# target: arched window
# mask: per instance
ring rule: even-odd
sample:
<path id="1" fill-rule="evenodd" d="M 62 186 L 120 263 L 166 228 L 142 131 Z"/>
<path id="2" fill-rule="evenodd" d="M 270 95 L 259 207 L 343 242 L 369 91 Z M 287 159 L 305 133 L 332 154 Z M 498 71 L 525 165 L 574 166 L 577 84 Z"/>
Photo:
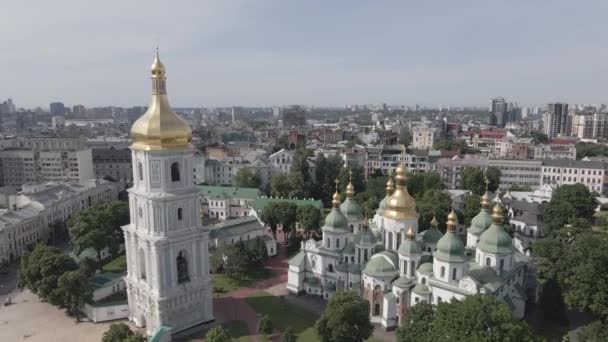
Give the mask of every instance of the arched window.
<path id="1" fill-rule="evenodd" d="M 488 256 L 486 259 L 486 266 L 491 266 L 491 260 Z"/>
<path id="2" fill-rule="evenodd" d="M 140 206 L 138 209 L 138 213 L 139 217 L 143 217 L 143 210 Z"/>
<path id="3" fill-rule="evenodd" d="M 328 267 L 328 272 L 332 272 L 334 271 L 333 266 L 333 264 L 329 264 Z"/>
<path id="4" fill-rule="evenodd" d="M 401 233 L 396 233 L 396 240 L 397 244 L 396 249 L 399 249 L 401 242 Z"/>
<path id="5" fill-rule="evenodd" d="M 368 258 L 368 250 L 366 249 L 364 249 L 364 262 L 367 262 Z"/>
<path id="6" fill-rule="evenodd" d="M 503 271 L 504 269 L 504 259 L 501 259 L 500 262 L 500 271 Z"/>
<path id="7" fill-rule="evenodd" d="M 393 249 L 393 234 L 392 232 L 388 232 L 388 244 L 387 249 Z"/>
<path id="8" fill-rule="evenodd" d="M 352 223 L 350 226 L 350 232 L 353 233 L 354 231 L 354 226 Z"/>
<path id="9" fill-rule="evenodd" d="M 171 180 L 172 182 L 176 182 L 180 181 L 180 173 L 179 166 L 178 162 L 173 162 L 171 165 Z"/>
<path id="10" fill-rule="evenodd" d="M 378 303 L 376 303 L 374 307 L 374 316 L 379 316 L 380 314 L 380 304 Z"/>
<path id="11" fill-rule="evenodd" d="M 139 162 L 137 166 L 138 178 L 141 181 L 143 181 L 143 166 L 141 162 Z"/>
<path id="12" fill-rule="evenodd" d="M 421 284 L 424 284 L 422 285 L 426 284 L 426 279 L 427 278 L 423 277 L 421 279 Z"/>
<path id="13" fill-rule="evenodd" d="M 443 265 L 440 270 L 440 276 L 442 279 L 445 275 L 445 268 Z"/>
<path id="14" fill-rule="evenodd" d="M 415 267 L 415 261 L 411 261 L 410 264 L 410 275 L 412 278 L 415 274 L 416 265 Z"/>
<path id="15" fill-rule="evenodd" d="M 143 249 L 140 249 L 139 252 L 139 257 L 140 279 L 146 280 L 146 265 L 145 254 Z"/>
<path id="16" fill-rule="evenodd" d="M 183 210 L 182 208 L 178 208 L 177 211 L 177 219 L 181 221 L 183 218 Z"/>
<path id="17" fill-rule="evenodd" d="M 336 240 L 336 248 L 340 248 L 340 240 L 338 237 Z"/>
<path id="18" fill-rule="evenodd" d="M 453 268 L 452 273 L 452 280 L 456 280 L 457 276 L 457 269 L 455 268 Z"/>
<path id="19" fill-rule="evenodd" d="M 403 272 L 406 276 L 408 273 L 408 264 L 407 260 L 403 262 Z"/>
<path id="20" fill-rule="evenodd" d="M 185 251 L 180 251 L 176 259 L 177 272 L 178 276 L 178 284 L 184 283 L 189 281 L 190 280 L 188 270 L 188 265 L 187 260 L 185 255 Z"/>

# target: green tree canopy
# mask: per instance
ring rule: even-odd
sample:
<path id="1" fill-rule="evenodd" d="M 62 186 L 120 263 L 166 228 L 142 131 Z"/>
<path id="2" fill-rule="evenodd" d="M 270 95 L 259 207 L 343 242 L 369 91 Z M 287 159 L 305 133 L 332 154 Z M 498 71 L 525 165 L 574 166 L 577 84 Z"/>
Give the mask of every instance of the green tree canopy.
<path id="1" fill-rule="evenodd" d="M 233 180 L 235 187 L 258 188 L 261 186 L 261 181 L 260 177 L 249 168 L 247 167 L 243 167 L 238 170 Z"/>
<path id="2" fill-rule="evenodd" d="M 229 333 L 223 326 L 219 325 L 209 330 L 206 335 L 205 338 L 207 342 L 231 342 L 232 338 Z"/>
<path id="3" fill-rule="evenodd" d="M 306 237 L 309 238 L 312 232 L 316 232 L 317 234 L 320 230 L 322 223 L 321 219 L 322 219 L 321 211 L 316 207 L 312 205 L 305 205 L 297 208 L 297 220 L 304 228 Z"/>
<path id="4" fill-rule="evenodd" d="M 445 140 L 440 140 L 434 143 L 433 148 L 435 150 L 448 150 L 453 151 L 457 150 L 461 154 L 477 154 L 481 152 L 477 149 L 472 147 L 469 147 L 465 141 L 461 139 L 457 140 L 443 139 Z"/>
<path id="5" fill-rule="evenodd" d="M 330 300 L 321 318 L 315 324 L 317 332 L 323 342 L 340 342 L 344 341 L 361 342 L 370 337 L 374 328 L 370 321 L 369 314 L 369 302 L 353 292 L 347 291 L 339 291 Z"/>
<path id="6" fill-rule="evenodd" d="M 412 310 L 410 317 L 410 323 L 398 331 L 398 342 L 418 341 L 427 342 L 435 341 L 440 342 L 454 341 L 454 336 L 458 336 L 461 341 L 541 341 L 542 339 L 531 333 L 526 323 L 516 319 L 507 305 L 499 301 L 494 296 L 480 295 L 468 296 L 461 301 L 453 300 L 449 303 L 440 303 L 435 307 L 424 305 L 419 309 L 415 308 L 422 304 L 417 304 Z"/>
<path id="7" fill-rule="evenodd" d="M 470 226 L 472 218 L 476 216 L 480 212 L 481 208 L 480 197 L 475 195 L 469 195 L 471 194 L 465 196 L 464 200 L 463 209 L 464 223 L 466 227 Z"/>
<path id="8" fill-rule="evenodd" d="M 278 217 L 280 221 L 281 226 L 286 239 L 288 238 L 291 233 L 295 230 L 295 224 L 297 221 L 297 204 L 290 202 L 279 202 L 276 209 Z"/>
<path id="9" fill-rule="evenodd" d="M 345 197 L 345 193 L 346 187 L 350 181 L 350 173 L 352 170 L 352 182 L 356 192 L 363 192 L 365 188 L 365 180 L 364 171 L 362 167 L 342 167 L 338 177 L 339 181 L 338 188 L 343 200 Z"/>
<path id="10" fill-rule="evenodd" d="M 259 319 L 258 324 L 258 330 L 261 334 L 268 335 L 272 333 L 273 327 L 272 321 L 270 319 L 267 315 L 264 315 Z"/>
<path id="11" fill-rule="evenodd" d="M 260 219 L 268 226 L 269 226 L 275 239 L 276 239 L 276 233 L 278 225 L 281 224 L 281 220 L 279 208 L 279 202 L 269 202 L 264 208 L 261 214 Z"/>
<path id="12" fill-rule="evenodd" d="M 602 144 L 594 143 L 590 143 L 580 142 L 575 144 L 576 151 L 576 155 L 578 159 L 582 159 L 586 157 L 608 156 L 608 146 Z"/>
<path id="13" fill-rule="evenodd" d="M 416 203 L 417 208 L 420 215 L 419 218 L 419 230 L 423 231 L 429 228 L 433 216 L 436 216 L 440 229 L 445 230 L 447 216 L 450 210 L 451 201 L 448 194 L 439 190 L 429 190 L 419 197 Z"/>
<path id="14" fill-rule="evenodd" d="M 435 172 L 423 172 L 421 173 L 411 174 L 410 172 L 408 175 L 408 180 L 407 184 L 408 192 L 413 196 L 417 198 L 418 196 L 423 194 L 429 190 L 440 190 L 444 187 L 439 173 Z"/>
<path id="15" fill-rule="evenodd" d="M 281 336 L 281 342 L 296 342 L 296 336 L 292 328 L 291 327 L 287 327 L 283 332 Z"/>
<path id="16" fill-rule="evenodd" d="M 67 309 L 70 314 L 76 316 L 77 321 L 80 321 L 80 310 L 84 305 L 86 303 L 92 300 L 93 296 L 93 292 L 89 278 L 85 273 L 79 270 L 64 272 L 58 279 L 58 285 L 57 289 L 58 295 L 61 299 L 61 306 Z"/>
<path id="17" fill-rule="evenodd" d="M 489 182 L 488 187 L 488 191 L 494 192 L 498 189 L 500 182 L 500 171 L 496 168 L 492 167 L 488 167 L 485 173 L 479 168 L 475 167 L 465 167 L 462 173 L 461 180 L 461 185 L 463 189 L 469 190 L 473 192 L 473 194 L 480 196 L 485 192 L 486 185 L 485 184 L 485 177 L 487 177 Z"/>
<path id="18" fill-rule="evenodd" d="M 319 154 L 316 160 L 316 186 L 311 190 L 314 197 L 319 199 L 323 202 L 325 207 L 330 207 L 332 196 L 335 191 L 335 185 L 334 180 L 338 177 L 343 166 L 343 160 L 338 156 L 331 156 L 327 158 L 322 154 Z"/>
<path id="19" fill-rule="evenodd" d="M 553 191 L 551 202 L 555 202 L 564 201 L 570 203 L 574 208 L 576 217 L 592 220 L 598 203 L 597 199 L 593 196 L 586 186 L 580 183 L 569 185 L 561 185 Z"/>
<path id="20" fill-rule="evenodd" d="M 43 245 L 37 245 L 33 251 L 24 254 L 21 261 L 21 268 L 18 277 L 18 285 L 20 289 L 27 288 L 38 295 L 41 299 L 49 302 L 54 305 L 62 305 L 62 299 L 61 295 L 57 290 L 59 277 L 66 272 L 76 270 L 78 267 L 74 260 L 56 248 Z"/>
<path id="21" fill-rule="evenodd" d="M 133 332 L 127 324 L 123 323 L 113 323 L 107 331 L 105 331 L 102 338 L 102 342 L 145 342 L 146 338 L 141 334 L 137 332 Z"/>

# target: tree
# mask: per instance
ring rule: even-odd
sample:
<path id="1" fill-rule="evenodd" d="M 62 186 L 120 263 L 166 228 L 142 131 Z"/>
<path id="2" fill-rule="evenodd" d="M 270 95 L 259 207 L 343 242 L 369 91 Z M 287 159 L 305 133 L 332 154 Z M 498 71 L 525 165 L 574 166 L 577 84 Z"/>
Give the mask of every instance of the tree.
<path id="1" fill-rule="evenodd" d="M 408 191 L 411 195 L 416 197 L 423 194 L 429 190 L 439 190 L 443 188 L 443 184 L 439 173 L 435 172 L 422 172 L 424 173 L 408 174 L 408 180 L 407 185 Z"/>
<path id="2" fill-rule="evenodd" d="M 582 159 L 586 157 L 608 156 L 608 146 L 601 144 L 580 142 L 575 144 L 576 151 L 576 155 L 578 159 Z"/>
<path id="3" fill-rule="evenodd" d="M 491 192 L 495 192 L 499 189 L 500 181 L 501 174 L 499 169 L 495 167 L 488 167 L 485 172 L 484 176 L 487 178 L 488 182 L 488 190 Z"/>
<path id="4" fill-rule="evenodd" d="M 492 167 L 488 167 L 485 173 L 479 168 L 473 167 L 465 167 L 462 173 L 461 180 L 461 185 L 463 189 L 469 190 L 473 192 L 473 194 L 481 196 L 485 191 L 486 187 L 485 182 L 485 177 L 487 177 L 489 182 L 488 187 L 488 191 L 494 192 L 498 189 L 500 182 L 500 171 L 496 168 Z"/>
<path id="5" fill-rule="evenodd" d="M 315 325 L 318 334 L 323 342 L 339 342 L 343 341 L 362 342 L 371 336 L 374 328 L 370 321 L 369 314 L 369 302 L 351 291 L 339 291 L 330 299 L 325 311 Z"/>
<path id="6" fill-rule="evenodd" d="M 550 237 L 538 242 L 533 245 L 533 256 L 540 278 L 545 279 L 555 279 L 563 291 L 565 303 L 570 307 L 582 311 L 588 310 L 604 320 L 608 319 L 608 268 L 608 236 L 604 233 L 595 232 L 576 228 L 573 232 L 580 232 L 571 234 L 565 239 L 566 235 Z"/>
<path id="7" fill-rule="evenodd" d="M 281 342 L 296 342 L 296 336 L 291 327 L 287 327 L 283 332 L 281 336 Z"/>
<path id="8" fill-rule="evenodd" d="M 480 212 L 481 208 L 480 197 L 475 195 L 469 195 L 471 194 L 465 196 L 463 205 L 463 209 L 464 223 L 466 227 L 470 226 L 472 218 L 476 216 Z"/>
<path id="9" fill-rule="evenodd" d="M 127 202 L 119 201 L 113 201 L 105 204 L 98 205 L 97 208 L 103 212 L 103 217 L 105 226 L 105 230 L 113 237 L 111 238 L 108 247 L 113 258 L 117 255 L 120 245 L 124 243 L 124 233 L 121 227 L 130 223 L 130 214 L 128 204 Z"/>
<path id="10" fill-rule="evenodd" d="M 312 190 L 313 197 L 321 199 L 323 202 L 325 207 L 329 207 L 331 204 L 332 195 L 335 191 L 335 185 L 334 181 L 339 175 L 340 171 L 343 167 L 343 160 L 338 156 L 331 156 L 327 158 L 322 154 L 319 154 L 316 160 L 316 185 Z"/>
<path id="11" fill-rule="evenodd" d="M 86 258 L 81 259 L 78 265 L 79 270 L 88 277 L 90 277 L 95 274 L 95 270 L 96 270 L 98 266 L 94 259 L 88 257 L 84 257 Z"/>
<path id="12" fill-rule="evenodd" d="M 399 139 L 399 144 L 402 145 L 408 146 L 411 144 L 412 140 L 412 134 L 408 128 L 402 126 L 400 130 Z"/>
<path id="13" fill-rule="evenodd" d="M 250 256 L 250 252 L 242 241 L 240 241 L 234 245 L 225 246 L 223 250 L 223 254 L 225 259 L 224 269 L 228 277 L 235 279 L 239 279 L 246 275 L 250 268 L 251 262 Z"/>
<path id="14" fill-rule="evenodd" d="M 435 150 L 448 150 L 452 151 L 457 150 L 461 154 L 478 154 L 480 153 L 479 149 L 473 148 L 474 147 L 469 147 L 465 141 L 461 139 L 457 140 L 453 140 L 443 139 L 445 140 L 440 140 L 434 143 L 433 148 Z"/>
<path id="15" fill-rule="evenodd" d="M 69 315 L 75 315 L 78 322 L 80 321 L 80 310 L 87 302 L 91 301 L 93 297 L 93 293 L 89 279 L 86 274 L 79 270 L 64 272 L 58 279 L 58 295 L 61 299 L 61 306 L 67 308 Z"/>
<path id="16" fill-rule="evenodd" d="M 608 341 L 608 325 L 607 325 L 600 321 L 596 321 L 592 323 L 585 326 L 580 327 L 568 333 L 564 339 L 564 341 L 571 342 L 597 342 Z"/>
<path id="17" fill-rule="evenodd" d="M 288 173 L 279 173 L 272 176 L 270 182 L 271 192 L 272 196 L 284 198 L 288 198 L 291 191 L 291 185 Z"/>
<path id="18" fill-rule="evenodd" d="M 263 267 L 264 262 L 268 259 L 268 253 L 267 249 L 266 244 L 263 239 L 258 235 L 255 239 L 253 247 L 251 251 L 252 259 L 252 264 L 259 267 Z"/>
<path id="19" fill-rule="evenodd" d="M 236 187 L 255 188 L 259 188 L 261 185 L 261 181 L 260 177 L 249 168 L 247 167 L 243 167 L 238 170 L 234 178 L 234 184 Z"/>
<path id="20" fill-rule="evenodd" d="M 549 137 L 545 134 L 541 132 L 534 131 L 530 133 L 531 137 L 532 137 L 535 144 L 544 144 L 549 143 Z"/>
<path id="21" fill-rule="evenodd" d="M 102 338 L 102 342 L 145 342 L 146 338 L 141 334 L 137 332 L 133 332 L 127 324 L 123 323 L 115 323 L 110 326 L 109 330 L 105 331 Z"/>
<path id="22" fill-rule="evenodd" d="M 231 342 L 232 338 L 229 333 L 224 327 L 220 325 L 213 328 L 208 331 L 205 337 L 206 341 L 209 342 Z"/>
<path id="23" fill-rule="evenodd" d="M 555 202 L 564 201 L 570 203 L 573 207 L 575 211 L 575 216 L 585 218 L 591 221 L 598 205 L 598 201 L 591 193 L 586 186 L 580 183 L 570 185 L 561 185 L 554 190 L 552 195 L 551 202 Z"/>
<path id="24" fill-rule="evenodd" d="M 365 180 L 364 171 L 362 167 L 342 167 L 338 177 L 339 181 L 338 188 L 341 194 L 343 199 L 345 198 L 345 190 L 350 181 L 350 173 L 352 170 L 352 182 L 356 192 L 362 192 L 365 188 Z"/>
<path id="25" fill-rule="evenodd" d="M 292 231 L 295 230 L 295 224 L 297 221 L 297 205 L 291 202 L 279 202 L 277 206 L 277 214 L 280 220 L 285 239 L 287 239 Z"/>
<path id="26" fill-rule="evenodd" d="M 445 342 L 454 340 L 454 336 L 458 336 L 458 340 L 467 341 L 541 341 L 541 338 L 532 334 L 525 322 L 516 319 L 507 305 L 499 301 L 493 296 L 482 295 L 466 296 L 462 301 L 454 300 L 448 303 L 440 303 L 434 308 L 427 306 L 423 307 L 419 310 L 412 310 L 412 322 L 400 329 L 398 336 L 400 342 L 413 341 L 432 341 Z M 422 327 L 417 325 L 422 323 Z"/>
<path id="27" fill-rule="evenodd" d="M 276 241 L 276 233 L 278 225 L 281 223 L 281 219 L 279 215 L 278 202 L 271 202 L 266 205 L 261 214 L 260 219 L 270 228 L 274 238 Z"/>
<path id="28" fill-rule="evenodd" d="M 575 217 L 576 213 L 574 207 L 571 203 L 564 201 L 557 201 L 551 200 L 545 209 L 544 214 L 545 230 L 547 234 L 552 232 L 556 232 L 561 229 L 567 224 Z"/>
<path id="29" fill-rule="evenodd" d="M 319 232 L 322 224 L 321 219 L 321 214 L 320 209 L 312 205 L 305 205 L 297 208 L 297 221 L 304 227 L 306 238 L 309 238 L 312 232 Z"/>
<path id="30" fill-rule="evenodd" d="M 418 223 L 420 231 L 426 230 L 430 227 L 430 223 L 434 215 L 439 223 L 440 229 L 445 229 L 446 225 L 445 219 L 446 219 L 450 209 L 451 200 L 448 194 L 439 190 L 429 190 L 419 197 L 416 204 L 419 214 L 419 223 Z"/>
<path id="31" fill-rule="evenodd" d="M 431 304 L 426 302 L 422 302 L 412 306 L 408 323 L 397 331 L 397 340 L 401 342 L 430 342 L 433 340 L 428 336 L 429 332 L 432 328 L 432 325 L 435 318 L 435 307 Z"/>
<path id="32" fill-rule="evenodd" d="M 264 335 L 268 335 L 268 334 L 272 333 L 273 327 L 272 321 L 270 319 L 267 315 L 263 315 L 258 322 L 258 332 L 259 332 Z"/>
<path id="33" fill-rule="evenodd" d="M 21 268 L 18 277 L 18 288 L 28 288 L 42 299 L 49 302 L 54 305 L 61 305 L 61 297 L 57 291 L 59 277 L 66 272 L 76 270 L 78 267 L 74 260 L 56 248 L 43 245 L 37 245 L 33 251 L 25 253 L 21 261 Z"/>

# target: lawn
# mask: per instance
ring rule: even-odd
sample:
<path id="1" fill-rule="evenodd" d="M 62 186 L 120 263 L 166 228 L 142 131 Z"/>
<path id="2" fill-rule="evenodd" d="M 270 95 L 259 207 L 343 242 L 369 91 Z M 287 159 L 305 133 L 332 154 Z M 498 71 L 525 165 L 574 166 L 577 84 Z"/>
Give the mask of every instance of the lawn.
<path id="1" fill-rule="evenodd" d="M 239 279 L 233 279 L 229 277 L 225 274 L 221 273 L 212 274 L 212 281 L 214 292 L 215 294 L 219 294 L 228 293 L 236 290 L 242 287 L 245 287 L 250 285 L 256 281 L 267 278 L 272 275 L 270 274 L 272 273 L 265 269 L 254 273 L 244 276 Z"/>
<path id="2" fill-rule="evenodd" d="M 318 317 L 317 315 L 299 306 L 294 305 L 279 297 L 274 296 L 266 292 L 261 291 L 255 293 L 250 297 L 246 299 L 247 303 L 257 312 L 261 314 L 268 315 L 270 319 L 273 323 L 277 330 L 281 331 L 290 326 L 298 336 L 298 341 L 305 342 L 314 342 L 319 340 L 314 329 L 314 324 Z"/>
<path id="3" fill-rule="evenodd" d="M 110 261 L 103 266 L 103 270 L 109 272 L 122 272 L 126 270 L 127 268 L 126 257 L 125 255 L 121 255 Z"/>
<path id="4" fill-rule="evenodd" d="M 253 341 L 248 332 L 247 324 L 243 321 L 233 321 L 221 325 L 227 330 L 233 339 L 233 341 L 242 342 L 249 342 Z M 205 336 L 209 330 L 205 330 L 200 332 L 193 336 L 187 337 L 183 339 L 178 339 L 181 341 L 200 342 L 205 341 Z"/>

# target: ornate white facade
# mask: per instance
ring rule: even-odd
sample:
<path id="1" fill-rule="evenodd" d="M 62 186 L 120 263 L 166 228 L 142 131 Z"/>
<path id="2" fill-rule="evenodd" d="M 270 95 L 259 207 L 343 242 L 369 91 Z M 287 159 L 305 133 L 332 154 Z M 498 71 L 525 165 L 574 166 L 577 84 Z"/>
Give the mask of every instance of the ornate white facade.
<path id="1" fill-rule="evenodd" d="M 130 224 L 123 227 L 127 260 L 127 274 L 126 279 L 129 309 L 129 319 L 139 327 L 145 327 L 149 336 L 162 326 L 170 326 L 175 333 L 199 324 L 213 320 L 211 279 L 209 273 L 208 246 L 208 233 L 202 226 L 200 216 L 200 190 L 193 185 L 193 151 L 190 143 L 191 133 L 187 124 L 170 110 L 166 96 L 164 69 L 157 56 L 152 68 L 153 98 L 148 110 L 132 127 L 133 142 L 132 151 L 134 186 L 129 190 Z"/>
<path id="2" fill-rule="evenodd" d="M 400 166 L 396 172 L 394 193 L 390 179 L 387 185 L 387 194 L 371 223 L 371 230 L 366 225 L 359 232 L 351 233 L 347 224 L 353 221 L 336 204 L 324 223 L 322 241 L 309 240 L 302 243 L 301 252 L 290 260 L 287 289 L 292 293 L 318 295 L 327 299 L 339 290 L 354 290 L 369 301 L 371 320 L 390 330 L 406 322 L 409 309 L 418 302 L 426 302 L 435 304 L 476 294 L 491 294 L 506 303 L 517 317 L 523 317 L 526 300 L 526 277 L 528 258 L 512 248 L 512 240 L 503 227 L 502 209 L 497 205 L 490 214 L 491 204 L 486 194 L 482 198 L 482 211 L 473 219 L 465 245 L 457 233 L 457 215 L 452 211 L 447 219 L 447 231 L 443 235 L 437 228 L 437 222 L 434 218 L 430 229 L 418 234 L 418 215 L 415 209 L 415 201 L 407 192 L 405 170 Z"/>

